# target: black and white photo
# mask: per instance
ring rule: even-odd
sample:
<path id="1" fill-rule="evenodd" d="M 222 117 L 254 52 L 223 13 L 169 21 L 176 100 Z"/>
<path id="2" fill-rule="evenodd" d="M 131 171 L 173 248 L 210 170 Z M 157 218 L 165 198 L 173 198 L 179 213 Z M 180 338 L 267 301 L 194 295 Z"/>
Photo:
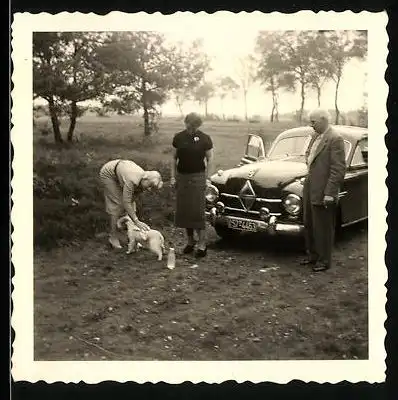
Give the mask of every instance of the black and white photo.
<path id="1" fill-rule="evenodd" d="M 11 140 L 14 147 L 12 260 L 15 266 L 12 325 L 16 333 L 13 360 L 13 379 L 74 382 L 112 380 L 181 382 L 266 381 L 283 383 L 293 379 L 322 382 L 352 381 L 384 381 L 385 265 L 386 150 L 384 145 L 387 86 L 384 80 L 387 52 L 386 17 L 385 13 L 315 13 L 304 11 L 293 15 L 249 13 L 110 14 L 105 16 L 77 14 L 16 14 L 13 26 L 13 99 Z"/>

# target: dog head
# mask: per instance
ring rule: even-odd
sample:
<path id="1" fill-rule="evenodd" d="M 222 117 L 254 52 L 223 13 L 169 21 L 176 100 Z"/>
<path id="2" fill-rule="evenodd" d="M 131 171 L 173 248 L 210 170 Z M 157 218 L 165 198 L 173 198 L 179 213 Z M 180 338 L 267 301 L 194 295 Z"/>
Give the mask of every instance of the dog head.
<path id="1" fill-rule="evenodd" d="M 148 240 L 148 236 L 147 231 L 141 230 L 132 220 L 128 215 L 126 215 L 122 217 L 117 221 L 117 227 L 121 230 L 124 226 L 127 230 L 129 235 L 136 237 L 136 239 L 142 242 L 143 242 Z M 148 226 L 148 230 L 149 232 L 149 228 Z"/>
<path id="2" fill-rule="evenodd" d="M 125 221 L 125 224 L 127 228 L 128 234 L 130 236 L 134 236 L 138 241 L 142 242 L 147 241 L 148 237 L 147 232 L 143 230 L 142 230 L 136 225 L 134 223 L 131 219 Z"/>

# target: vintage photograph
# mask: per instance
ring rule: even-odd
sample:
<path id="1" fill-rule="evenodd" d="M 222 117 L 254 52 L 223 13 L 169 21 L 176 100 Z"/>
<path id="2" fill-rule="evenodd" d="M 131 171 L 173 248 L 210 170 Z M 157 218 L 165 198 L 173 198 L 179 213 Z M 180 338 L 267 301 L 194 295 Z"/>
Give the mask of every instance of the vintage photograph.
<path id="1" fill-rule="evenodd" d="M 32 131 L 32 284 L 33 361 L 183 361 L 370 360 L 369 272 L 369 221 L 368 137 L 386 134 L 371 129 L 369 107 L 370 79 L 369 28 L 306 29 L 282 24 L 278 30 L 247 23 L 242 30 L 231 21 L 218 29 L 187 29 L 185 25 L 155 29 L 112 29 L 103 24 L 102 29 L 36 29 L 31 34 L 31 108 L 25 118 Z"/>

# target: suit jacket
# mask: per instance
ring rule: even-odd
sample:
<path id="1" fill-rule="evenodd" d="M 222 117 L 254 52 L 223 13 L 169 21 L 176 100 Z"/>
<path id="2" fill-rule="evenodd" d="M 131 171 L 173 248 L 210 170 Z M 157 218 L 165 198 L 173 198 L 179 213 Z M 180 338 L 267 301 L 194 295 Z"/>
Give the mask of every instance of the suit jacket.
<path id="1" fill-rule="evenodd" d="M 315 152 L 314 157 L 311 163 L 308 167 L 308 174 L 304 184 L 304 191 L 305 195 L 309 196 L 309 200 L 312 204 L 323 205 L 323 199 L 325 195 L 332 196 L 337 201 L 340 188 L 344 180 L 346 169 L 344 142 L 343 138 L 331 127 L 323 136 Z M 312 141 L 307 151 L 306 158 L 308 163 L 309 152 Z"/>

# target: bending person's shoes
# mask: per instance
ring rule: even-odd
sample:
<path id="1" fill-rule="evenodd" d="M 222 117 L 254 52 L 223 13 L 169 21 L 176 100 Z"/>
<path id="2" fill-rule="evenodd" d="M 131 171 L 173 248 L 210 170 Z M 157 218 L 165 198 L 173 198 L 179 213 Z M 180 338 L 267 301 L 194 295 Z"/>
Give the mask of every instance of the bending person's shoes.
<path id="1" fill-rule="evenodd" d="M 114 236 L 110 236 L 108 240 L 108 241 L 112 248 L 117 249 L 121 249 L 122 247 L 118 238 Z"/>

